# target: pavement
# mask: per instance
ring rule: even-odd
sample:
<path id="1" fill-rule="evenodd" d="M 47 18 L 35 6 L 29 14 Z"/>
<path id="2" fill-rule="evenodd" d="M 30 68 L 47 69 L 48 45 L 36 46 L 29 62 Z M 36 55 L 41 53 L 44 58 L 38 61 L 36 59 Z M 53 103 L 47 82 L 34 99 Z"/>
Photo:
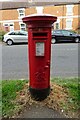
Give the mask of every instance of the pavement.
<path id="1" fill-rule="evenodd" d="M 59 113 L 58 111 L 48 108 L 45 104 L 45 106 L 40 105 L 42 104 L 33 104 L 28 106 L 27 106 L 20 115 L 19 118 L 66 118 L 66 116 L 65 116 L 61 113 Z"/>

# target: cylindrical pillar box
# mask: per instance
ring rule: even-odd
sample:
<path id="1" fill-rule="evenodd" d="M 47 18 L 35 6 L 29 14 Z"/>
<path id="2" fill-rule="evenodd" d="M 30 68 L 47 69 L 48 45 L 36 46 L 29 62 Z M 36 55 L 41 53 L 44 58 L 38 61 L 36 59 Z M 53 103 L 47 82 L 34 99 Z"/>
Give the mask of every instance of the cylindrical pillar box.
<path id="1" fill-rule="evenodd" d="M 33 15 L 27 16 L 22 19 L 24 23 L 26 23 L 28 27 L 28 42 L 29 58 L 29 72 L 30 76 L 29 89 L 32 97 L 36 99 L 37 100 L 42 100 L 44 99 L 49 95 L 50 91 L 50 67 L 51 51 L 51 40 L 52 38 L 51 33 L 51 29 L 52 25 L 57 19 L 57 17 L 51 15 L 43 14 L 41 15 Z"/>

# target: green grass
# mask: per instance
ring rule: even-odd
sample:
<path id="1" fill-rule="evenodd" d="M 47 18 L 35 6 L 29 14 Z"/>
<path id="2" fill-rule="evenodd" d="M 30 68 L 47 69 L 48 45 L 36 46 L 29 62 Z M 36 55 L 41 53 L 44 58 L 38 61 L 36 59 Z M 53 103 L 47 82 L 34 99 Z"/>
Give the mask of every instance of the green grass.
<path id="1" fill-rule="evenodd" d="M 14 111 L 16 106 L 14 102 L 11 102 L 15 100 L 17 93 L 16 92 L 20 91 L 23 87 L 23 85 L 28 81 L 24 80 L 23 81 L 21 80 L 3 80 L 2 83 L 2 115 L 4 116 L 8 116 L 12 115 L 12 113 L 16 112 Z"/>
<path id="2" fill-rule="evenodd" d="M 15 113 L 16 107 L 17 106 L 15 102 L 13 102 L 16 98 L 17 93 L 16 92 L 20 91 L 20 90 L 24 88 L 22 87 L 26 84 L 24 83 L 27 83 L 27 80 L 3 80 L 2 83 L 2 116 L 4 117 L 11 116 Z M 79 103 L 80 97 L 79 81 L 80 79 L 76 78 L 55 78 L 50 80 L 54 83 L 53 84 L 55 83 L 65 88 L 68 92 L 68 96 L 69 96 L 67 104 L 63 103 L 63 102 L 62 100 L 62 105 L 63 109 L 67 109 L 67 107 L 70 107 L 68 106 L 73 105 L 74 107 L 74 109 L 71 109 L 75 111 L 80 107 Z M 1 101 L 0 103 L 1 105 Z"/>
<path id="3" fill-rule="evenodd" d="M 53 82 L 63 87 L 67 90 L 69 98 L 68 101 L 69 99 L 69 105 L 72 104 L 74 105 L 74 109 L 75 111 L 79 109 L 80 109 L 80 102 L 79 104 L 80 98 L 80 88 L 79 84 L 80 78 L 63 78 L 65 79 L 59 78 L 56 78 L 52 79 Z"/>

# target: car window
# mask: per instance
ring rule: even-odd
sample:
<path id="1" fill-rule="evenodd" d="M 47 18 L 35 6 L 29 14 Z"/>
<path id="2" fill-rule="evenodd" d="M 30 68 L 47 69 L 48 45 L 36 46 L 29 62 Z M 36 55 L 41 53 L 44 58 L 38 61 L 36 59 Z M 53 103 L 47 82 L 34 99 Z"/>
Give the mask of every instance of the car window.
<path id="1" fill-rule="evenodd" d="M 57 31 L 53 31 L 53 34 L 59 34 L 59 35 L 63 33 L 59 30 L 55 30 Z"/>
<path id="2" fill-rule="evenodd" d="M 63 35 L 70 36 L 68 35 L 73 35 L 73 32 L 69 31 L 62 31 Z"/>
<path id="3" fill-rule="evenodd" d="M 15 32 L 12 32 L 7 35 L 15 35 Z"/>
<path id="4" fill-rule="evenodd" d="M 25 35 L 23 33 L 19 32 L 18 31 L 18 35 Z"/>
<path id="5" fill-rule="evenodd" d="M 12 32 L 8 35 L 18 35 L 18 31 L 14 31 L 16 32 Z"/>
<path id="6" fill-rule="evenodd" d="M 64 35 L 68 35 L 70 34 L 66 31 L 62 31 L 62 34 Z"/>
<path id="7" fill-rule="evenodd" d="M 27 32 L 23 31 L 21 31 L 17 34 L 26 36 L 27 34 Z"/>
<path id="8" fill-rule="evenodd" d="M 20 32 L 16 31 L 15 34 L 16 35 L 20 35 L 18 33 Z"/>
<path id="9" fill-rule="evenodd" d="M 11 32 L 7 35 L 21 35 L 28 36 L 28 33 L 25 31 L 14 31 L 12 32 Z"/>

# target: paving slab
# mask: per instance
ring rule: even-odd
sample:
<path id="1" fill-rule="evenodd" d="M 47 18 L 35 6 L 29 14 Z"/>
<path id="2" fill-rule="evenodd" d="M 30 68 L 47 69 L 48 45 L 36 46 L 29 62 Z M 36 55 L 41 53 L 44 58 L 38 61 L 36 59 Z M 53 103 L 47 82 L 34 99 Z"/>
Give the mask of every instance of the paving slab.
<path id="1" fill-rule="evenodd" d="M 39 104 L 33 104 L 31 105 L 26 108 L 25 109 L 21 114 L 19 117 L 20 118 L 65 118 L 67 117 L 63 115 L 57 111 L 49 108 L 46 106 L 42 106 Z"/>

